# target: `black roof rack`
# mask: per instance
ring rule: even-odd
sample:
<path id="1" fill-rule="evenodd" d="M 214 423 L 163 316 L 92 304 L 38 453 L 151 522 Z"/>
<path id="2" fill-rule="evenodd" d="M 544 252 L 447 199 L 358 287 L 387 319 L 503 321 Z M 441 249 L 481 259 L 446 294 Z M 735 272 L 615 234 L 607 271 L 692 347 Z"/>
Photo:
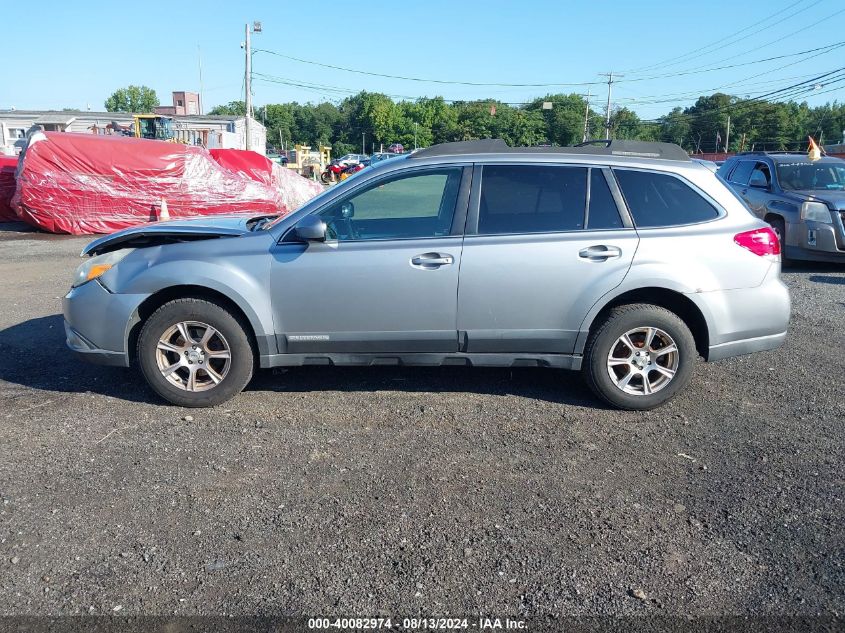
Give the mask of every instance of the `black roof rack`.
<path id="1" fill-rule="evenodd" d="M 604 140 L 590 141 L 574 146 L 552 147 L 510 147 L 501 139 L 482 139 L 484 140 L 466 141 L 438 144 L 412 153 L 409 158 L 424 158 L 440 156 L 451 156 L 492 153 L 503 154 L 567 154 L 617 156 L 652 158 L 668 160 L 689 161 L 690 157 L 679 145 L 668 143 L 622 140 Z"/>

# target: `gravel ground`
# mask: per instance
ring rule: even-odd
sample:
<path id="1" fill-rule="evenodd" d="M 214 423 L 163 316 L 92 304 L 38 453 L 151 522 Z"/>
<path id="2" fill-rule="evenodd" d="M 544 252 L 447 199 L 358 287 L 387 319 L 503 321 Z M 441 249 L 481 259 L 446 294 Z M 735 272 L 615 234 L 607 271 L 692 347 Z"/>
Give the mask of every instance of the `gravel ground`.
<path id="1" fill-rule="evenodd" d="M 808 265 L 784 271 L 795 304 L 790 336 L 783 350 L 700 366 L 685 394 L 655 412 L 626 414 L 601 407 L 576 375 L 548 370 L 368 369 L 307 368 L 259 375 L 244 394 L 218 409 L 190 411 L 161 404 L 133 371 L 84 365 L 65 351 L 60 302 L 86 240 L 5 230 L 0 236 L 0 615 L 26 614 L 437 615 L 492 614 L 538 618 L 598 615 L 844 615 L 843 471 L 845 267 Z"/>

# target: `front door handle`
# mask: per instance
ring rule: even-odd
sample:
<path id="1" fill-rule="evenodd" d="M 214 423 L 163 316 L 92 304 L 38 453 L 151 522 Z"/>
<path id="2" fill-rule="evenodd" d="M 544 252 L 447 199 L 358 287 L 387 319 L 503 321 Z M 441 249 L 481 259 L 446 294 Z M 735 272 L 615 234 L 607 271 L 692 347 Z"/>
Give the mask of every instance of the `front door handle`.
<path id="1" fill-rule="evenodd" d="M 621 257 L 622 253 L 621 249 L 615 246 L 601 245 L 593 245 L 579 251 L 579 257 L 590 261 L 601 262 L 605 261 L 608 259 Z"/>
<path id="2" fill-rule="evenodd" d="M 428 252 L 412 257 L 410 261 L 411 265 L 415 267 L 429 270 L 438 268 L 441 266 L 453 264 L 454 260 L 453 255 L 434 252 Z"/>

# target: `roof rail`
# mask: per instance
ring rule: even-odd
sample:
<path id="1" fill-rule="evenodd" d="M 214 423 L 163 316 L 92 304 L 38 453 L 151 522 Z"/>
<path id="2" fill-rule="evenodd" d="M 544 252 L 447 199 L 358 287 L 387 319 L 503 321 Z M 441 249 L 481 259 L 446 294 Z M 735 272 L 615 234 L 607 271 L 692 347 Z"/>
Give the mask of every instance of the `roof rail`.
<path id="1" fill-rule="evenodd" d="M 689 161 L 690 157 L 680 146 L 670 143 L 621 140 L 602 140 L 590 141 L 574 146 L 550 147 L 510 147 L 500 138 L 438 144 L 412 153 L 408 158 L 412 159 L 445 156 L 453 156 L 494 153 L 499 154 L 566 154 L 616 156 L 651 158 L 668 160 Z"/>
<path id="2" fill-rule="evenodd" d="M 808 153 L 805 151 L 776 151 L 756 150 L 754 151 L 749 151 L 739 152 L 736 154 L 737 156 L 746 155 L 767 155 L 780 154 L 801 155 L 805 155 Z"/>

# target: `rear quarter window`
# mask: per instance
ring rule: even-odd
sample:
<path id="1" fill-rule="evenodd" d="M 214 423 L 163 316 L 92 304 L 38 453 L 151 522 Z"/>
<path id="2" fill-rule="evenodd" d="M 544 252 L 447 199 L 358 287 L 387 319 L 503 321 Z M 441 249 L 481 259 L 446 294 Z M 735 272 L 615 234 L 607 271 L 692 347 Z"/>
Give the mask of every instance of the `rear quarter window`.
<path id="1" fill-rule="evenodd" d="M 719 215 L 718 210 L 685 182 L 674 176 L 655 172 L 626 170 L 613 170 L 637 228 L 665 227 L 699 223 L 716 219 Z"/>
<path id="2" fill-rule="evenodd" d="M 717 174 L 726 180 L 728 180 L 731 172 L 734 168 L 738 161 L 735 159 L 729 159 L 721 165 L 717 171 Z"/>
<path id="3" fill-rule="evenodd" d="M 754 161 L 747 160 L 745 161 L 740 161 L 735 169 L 730 173 L 729 180 L 734 183 L 741 185 L 745 185 L 748 184 L 750 177 L 754 170 L 757 163 Z"/>

